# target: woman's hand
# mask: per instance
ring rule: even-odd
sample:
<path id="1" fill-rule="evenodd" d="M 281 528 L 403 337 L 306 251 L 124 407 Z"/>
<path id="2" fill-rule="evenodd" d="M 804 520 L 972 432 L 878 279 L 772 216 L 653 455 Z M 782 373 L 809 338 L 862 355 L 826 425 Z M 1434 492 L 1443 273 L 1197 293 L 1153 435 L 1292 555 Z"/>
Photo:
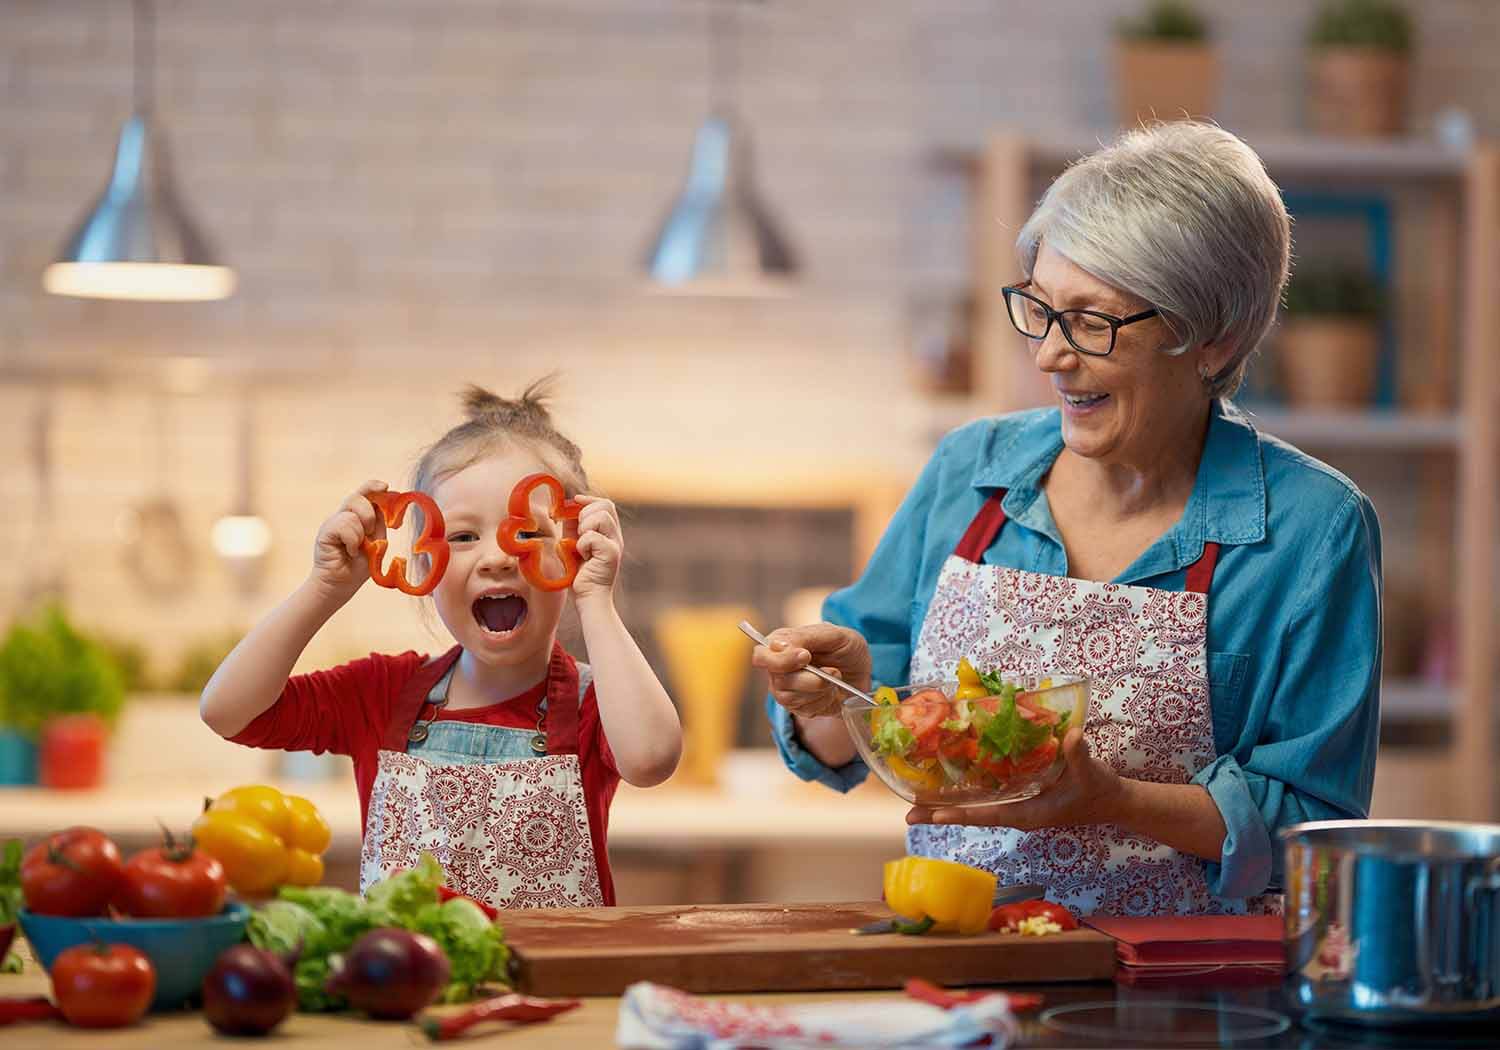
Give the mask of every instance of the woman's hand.
<path id="1" fill-rule="evenodd" d="M 752 664 L 769 672 L 771 692 L 778 703 L 794 714 L 806 717 L 837 715 L 847 694 L 803 668 L 812 664 L 866 691 L 870 689 L 871 657 L 867 641 L 854 630 L 826 623 L 779 628 L 767 635 L 771 646 L 756 645 L 752 653 Z"/>
<path id="2" fill-rule="evenodd" d="M 584 507 L 579 514 L 577 552 L 582 562 L 571 587 L 576 599 L 583 600 L 593 596 L 611 597 L 623 558 L 623 536 L 616 506 L 611 500 L 602 497 L 581 494 L 573 498 Z"/>
<path id="3" fill-rule="evenodd" d="M 362 546 L 366 539 L 380 539 L 386 534 L 383 517 L 368 498 L 369 494 L 386 491 L 388 486 L 380 480 L 370 480 L 363 484 L 343 502 L 339 510 L 322 523 L 316 536 L 311 581 L 324 595 L 340 603 L 347 602 L 370 577 L 368 560 Z"/>
<path id="4" fill-rule="evenodd" d="M 1062 748 L 1066 765 L 1059 780 L 1034 797 L 1020 802 L 961 808 L 914 807 L 907 815 L 907 824 L 956 824 L 1009 827 L 1028 831 L 1047 827 L 1122 822 L 1127 783 L 1109 765 L 1091 756 L 1080 726 L 1066 732 Z"/>

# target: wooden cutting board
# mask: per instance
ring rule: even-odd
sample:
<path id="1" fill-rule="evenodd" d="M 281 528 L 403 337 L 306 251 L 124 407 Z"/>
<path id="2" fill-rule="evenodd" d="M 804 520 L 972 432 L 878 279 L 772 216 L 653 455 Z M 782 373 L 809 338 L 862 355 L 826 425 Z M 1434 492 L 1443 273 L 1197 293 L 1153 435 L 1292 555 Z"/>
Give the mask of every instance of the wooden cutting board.
<path id="1" fill-rule="evenodd" d="M 990 933 L 968 936 L 930 934 L 857 936 L 849 930 L 892 915 L 882 903 L 653 906 L 576 909 L 526 909 L 501 913 L 516 979 L 522 991 L 541 996 L 615 996 L 635 981 L 650 981 L 697 993 L 758 992 L 897 988 L 908 978 L 921 977 L 951 986 L 1109 979 L 1114 972 L 1114 941 L 1088 928 L 1040 938 Z"/>

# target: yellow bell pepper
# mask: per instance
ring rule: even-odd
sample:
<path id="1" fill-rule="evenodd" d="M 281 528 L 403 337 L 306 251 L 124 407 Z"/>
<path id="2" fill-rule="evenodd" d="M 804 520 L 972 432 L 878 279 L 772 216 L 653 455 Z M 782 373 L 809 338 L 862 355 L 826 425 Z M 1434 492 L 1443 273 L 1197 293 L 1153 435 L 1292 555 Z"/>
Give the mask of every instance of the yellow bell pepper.
<path id="1" fill-rule="evenodd" d="M 934 762 L 926 762 L 919 764 L 910 763 L 899 755 L 891 754 L 885 760 L 890 770 L 903 780 L 918 788 L 928 790 L 937 790 L 943 786 L 945 780 Z"/>
<path id="2" fill-rule="evenodd" d="M 252 785 L 233 789 L 215 798 L 193 826 L 193 836 L 201 849 L 221 862 L 231 886 L 244 895 L 267 895 L 283 884 L 318 885 L 325 869 L 321 856 L 331 841 L 330 827 L 308 799 L 283 794 L 272 786 Z"/>
<path id="3" fill-rule="evenodd" d="M 910 856 L 884 864 L 884 901 L 896 914 L 913 921 L 932 918 L 934 931 L 973 934 L 985 931 L 991 911 L 997 880 L 994 874 L 960 863 L 932 858 Z"/>
<path id="4" fill-rule="evenodd" d="M 990 695 L 989 689 L 983 685 L 977 671 L 966 658 L 961 658 L 957 670 L 958 687 L 955 694 L 955 700 L 977 699 Z"/>

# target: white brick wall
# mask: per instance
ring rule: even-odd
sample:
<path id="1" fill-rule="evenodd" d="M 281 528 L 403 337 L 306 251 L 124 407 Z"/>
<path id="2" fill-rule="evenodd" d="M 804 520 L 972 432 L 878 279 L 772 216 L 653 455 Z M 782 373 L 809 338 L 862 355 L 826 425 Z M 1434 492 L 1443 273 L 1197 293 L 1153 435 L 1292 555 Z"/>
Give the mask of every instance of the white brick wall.
<path id="1" fill-rule="evenodd" d="M 907 391 L 905 306 L 913 290 L 960 283 L 967 263 L 965 218 L 923 159 L 933 145 L 977 144 L 998 125 L 1105 124 L 1110 114 L 1109 34 L 1125 0 L 773 0 L 743 8 L 739 97 L 753 131 L 764 191 L 804 257 L 808 274 L 798 298 L 764 303 L 701 302 L 644 294 L 637 267 L 646 239 L 677 187 L 709 95 L 704 0 L 160 0 L 159 102 L 184 197 L 242 280 L 238 296 L 222 304 L 168 306 L 70 301 L 43 296 L 38 275 L 101 185 L 130 92 L 129 4 L 99 0 L 0 0 L 0 493 L 23 539 L 0 555 L 0 621 L 43 540 L 60 556 L 78 616 L 175 651 L 194 637 L 245 621 L 303 574 L 313 527 L 354 483 L 371 474 L 403 477 L 412 455 L 455 418 L 450 391 L 470 377 L 511 389 L 550 367 L 567 371 L 560 412 L 605 483 L 675 471 L 686 491 L 700 478 L 766 477 L 765 469 L 842 484 L 873 473 L 902 479 L 922 460 L 923 420 Z M 172 404 L 173 492 L 189 502 L 200 574 L 195 593 L 171 606 L 133 599 L 109 526 L 120 506 L 154 488 L 150 399 L 143 382 L 67 383 L 56 398 L 57 515 L 40 534 L 29 529 L 36 491 L 24 459 L 26 426 L 40 393 L 23 375 L 149 364 L 193 353 L 262 377 L 259 496 L 278 536 L 266 597 L 242 605 L 206 550 L 207 525 L 232 499 L 234 402 L 224 380 Z M 1224 122 L 1245 129 L 1288 129 L 1298 122 L 1302 30 L 1313 0 L 1206 3 L 1226 40 Z M 1414 85 L 1419 126 L 1445 101 L 1469 107 L 1482 130 L 1500 134 L 1500 6 L 1489 0 L 1423 2 L 1423 41 Z M 392 595 L 368 593 L 325 636 L 313 662 L 419 636 Z M 433 385 L 412 376 L 415 366 L 443 373 Z"/>

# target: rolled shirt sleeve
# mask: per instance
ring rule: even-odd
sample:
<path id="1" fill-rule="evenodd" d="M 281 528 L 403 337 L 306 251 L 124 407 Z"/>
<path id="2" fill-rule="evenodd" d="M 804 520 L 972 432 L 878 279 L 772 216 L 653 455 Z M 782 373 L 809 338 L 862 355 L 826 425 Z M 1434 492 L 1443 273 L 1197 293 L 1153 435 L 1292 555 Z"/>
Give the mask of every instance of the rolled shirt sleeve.
<path id="1" fill-rule="evenodd" d="M 1378 741 L 1381 650 L 1381 540 L 1374 508 L 1364 495 L 1351 490 L 1333 517 L 1320 544 L 1308 554 L 1280 646 L 1278 670 L 1262 733 L 1246 753 L 1223 754 L 1193 779 L 1207 789 L 1219 809 L 1227 829 L 1221 862 L 1207 864 L 1209 890 L 1222 897 L 1241 898 L 1282 887 L 1282 854 L 1276 835 L 1280 829 L 1306 821 L 1367 817 Z"/>
<path id="2" fill-rule="evenodd" d="M 905 685 L 913 643 L 913 611 L 919 598 L 924 608 L 931 595 L 917 595 L 925 551 L 928 525 L 944 457 L 945 444 L 933 455 L 892 518 L 860 578 L 853 585 L 832 593 L 823 605 L 823 620 L 853 629 L 866 638 L 872 657 L 872 679 L 876 684 Z M 830 769 L 802 747 L 793 717 L 772 696 L 766 698 L 775 746 L 789 769 L 803 780 L 819 782 L 845 793 L 865 779 L 869 768 L 858 758 L 840 769 Z"/>

